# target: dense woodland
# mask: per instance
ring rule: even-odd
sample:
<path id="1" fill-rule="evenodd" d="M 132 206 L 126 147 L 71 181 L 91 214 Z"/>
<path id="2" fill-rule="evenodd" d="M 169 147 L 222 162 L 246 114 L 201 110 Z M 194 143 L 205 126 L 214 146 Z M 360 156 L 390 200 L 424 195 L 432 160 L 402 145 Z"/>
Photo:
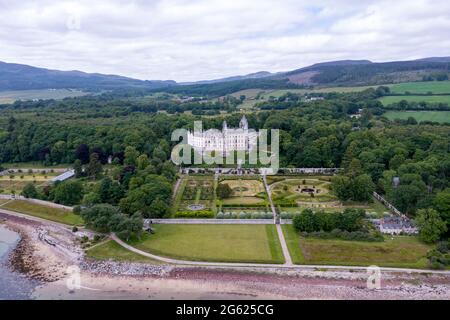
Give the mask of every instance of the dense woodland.
<path id="1" fill-rule="evenodd" d="M 124 92 L 52 101 L 18 102 L 0 107 L 0 163 L 40 161 L 45 164 L 75 164 L 78 169 L 78 178 L 98 183 L 76 186 L 78 182 L 64 183 L 44 192 L 41 197 L 67 204 L 89 204 L 106 203 L 119 206 L 122 212 L 131 216 L 137 212 L 147 217 L 163 216 L 168 213 L 172 187 L 176 179 L 177 168 L 169 161 L 172 147 L 176 142 L 169 141 L 172 131 L 178 128 L 192 128 L 193 121 L 202 119 L 204 128 L 220 128 L 224 119 L 232 127 L 237 125 L 242 115 L 234 111 L 241 101 L 229 98 L 218 102 L 176 101 L 165 96 L 147 99 L 143 93 L 133 94 Z M 261 110 L 247 115 L 250 128 L 281 129 L 280 151 L 282 167 L 341 167 L 344 171 L 333 180 L 333 191 L 343 201 L 371 201 L 371 195 L 374 190 L 383 195 L 402 211 L 414 216 L 421 208 L 433 208 L 450 224 L 450 156 L 449 147 L 450 125 L 404 121 L 391 122 L 382 117 L 384 107 L 375 99 L 385 94 L 384 88 L 378 88 L 357 93 L 325 94 L 325 100 L 305 102 L 294 95 L 289 95 L 258 104 Z M 80 190 L 75 198 L 65 199 L 63 189 Z M 117 166 L 113 169 L 101 170 L 110 156 Z M 360 112 L 360 119 L 348 116 Z M 204 117 L 205 111 L 213 111 Z M 194 110 L 202 111 L 199 116 Z"/>

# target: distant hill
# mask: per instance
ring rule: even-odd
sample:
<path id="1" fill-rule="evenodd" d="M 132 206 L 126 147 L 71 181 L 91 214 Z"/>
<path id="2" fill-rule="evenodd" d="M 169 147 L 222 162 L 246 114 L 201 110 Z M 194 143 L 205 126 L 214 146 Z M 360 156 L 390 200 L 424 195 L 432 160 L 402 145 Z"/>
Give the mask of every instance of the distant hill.
<path id="1" fill-rule="evenodd" d="M 137 89 L 207 96 L 221 96 L 244 89 L 258 88 L 263 89 L 307 88 L 314 87 L 347 86 L 357 86 L 374 85 L 447 78 L 450 71 L 450 57 L 430 57 L 411 61 L 373 62 L 366 60 L 344 60 L 324 62 L 286 72 L 272 73 L 265 71 L 213 80 L 201 81 L 189 83 L 177 83 L 171 80 L 167 81 L 151 80 L 144 81 L 121 76 L 75 71 L 58 71 L 18 64 L 0 62 L 0 91 L 13 90 L 46 89 L 114 90 L 122 90 L 126 92 Z"/>
<path id="2" fill-rule="evenodd" d="M 239 76 L 235 76 L 217 79 L 211 80 L 207 80 L 191 82 L 188 82 L 178 83 L 182 85 L 201 84 L 206 84 L 222 82 L 226 82 L 239 80 L 252 79 L 257 79 L 272 76 L 276 74 L 265 71 L 259 71 L 261 72 L 257 72 L 245 75 Z"/>
<path id="3" fill-rule="evenodd" d="M 176 81 L 145 81 L 114 75 L 107 75 L 95 73 L 88 73 L 77 71 L 60 71 L 34 67 L 26 65 L 10 63 L 0 62 L 0 91 L 11 90 L 48 89 L 60 89 L 64 88 L 94 90 L 101 90 L 121 88 L 146 88 L 150 89 L 161 88 L 176 84 Z"/>
<path id="4" fill-rule="evenodd" d="M 322 86 L 339 86 L 374 85 L 422 80 L 425 76 L 436 73 L 449 73 L 449 64 L 450 60 L 447 56 L 442 58 L 427 58 L 418 60 L 390 62 L 374 63 L 367 60 L 359 60 L 355 61 L 349 60 L 321 63 L 284 73 L 277 77 L 285 77 L 292 83 L 301 85 Z"/>

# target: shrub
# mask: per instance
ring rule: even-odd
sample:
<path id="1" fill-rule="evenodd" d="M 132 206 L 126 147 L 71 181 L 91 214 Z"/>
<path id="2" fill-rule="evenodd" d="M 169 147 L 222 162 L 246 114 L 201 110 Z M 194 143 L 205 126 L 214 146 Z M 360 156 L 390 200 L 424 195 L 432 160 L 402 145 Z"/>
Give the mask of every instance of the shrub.
<path id="1" fill-rule="evenodd" d="M 81 212 L 82 211 L 81 206 L 77 205 L 78 206 L 73 207 L 73 211 L 72 211 L 74 214 L 79 215 Z"/>
<path id="2" fill-rule="evenodd" d="M 200 210 L 198 211 L 180 211 L 175 214 L 175 217 L 178 218 L 214 218 L 214 214 L 212 211 L 208 210 Z"/>
<path id="3" fill-rule="evenodd" d="M 216 216 L 217 219 L 223 219 L 224 217 L 224 216 L 223 212 L 218 212 Z"/>

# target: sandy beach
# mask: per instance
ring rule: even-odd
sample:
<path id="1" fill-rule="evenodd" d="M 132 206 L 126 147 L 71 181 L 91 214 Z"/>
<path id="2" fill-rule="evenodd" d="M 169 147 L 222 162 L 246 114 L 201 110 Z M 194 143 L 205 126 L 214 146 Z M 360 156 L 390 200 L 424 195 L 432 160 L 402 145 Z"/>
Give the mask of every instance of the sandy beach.
<path id="1" fill-rule="evenodd" d="M 254 268 L 249 269 L 162 265 L 106 261 L 96 261 L 86 258 L 77 243 L 76 236 L 68 229 L 15 217 L 2 215 L 6 226 L 21 235 L 21 241 L 10 256 L 10 264 L 11 268 L 24 274 L 28 277 L 39 280 L 39 284 L 30 295 L 31 299 L 229 299 L 233 300 L 244 299 L 444 299 L 450 299 L 450 276 L 446 274 L 416 273 L 382 273 L 381 289 L 371 290 L 366 288 L 367 273 L 359 271 L 306 270 L 302 269 L 291 270 Z M 79 286 L 73 286 L 74 270 L 79 271 Z"/>

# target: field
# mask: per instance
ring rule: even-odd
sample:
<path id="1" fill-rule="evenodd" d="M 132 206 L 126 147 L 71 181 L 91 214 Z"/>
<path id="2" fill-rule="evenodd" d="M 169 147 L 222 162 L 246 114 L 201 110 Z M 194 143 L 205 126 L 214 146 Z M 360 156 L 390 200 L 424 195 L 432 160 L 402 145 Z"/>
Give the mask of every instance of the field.
<path id="1" fill-rule="evenodd" d="M 61 173 L 52 172 L 42 173 L 34 173 L 22 172 L 24 173 L 14 172 L 16 173 L 7 174 L 0 177 L 0 192 L 9 194 L 14 191 L 17 195 L 21 192 L 25 185 L 29 183 L 33 183 L 36 187 L 45 185 L 53 178 L 61 174 Z"/>
<path id="2" fill-rule="evenodd" d="M 82 225 L 83 221 L 80 216 L 74 214 L 70 211 L 51 207 L 33 203 L 22 200 L 14 200 L 5 204 L 1 208 L 33 216 L 69 225 Z"/>
<path id="3" fill-rule="evenodd" d="M 417 122 L 426 121 L 431 121 L 443 123 L 450 123 L 450 111 L 388 111 L 382 115 L 390 120 L 401 119 L 405 120 L 411 117 L 415 118 Z"/>
<path id="4" fill-rule="evenodd" d="M 405 100 L 409 102 L 416 102 L 439 103 L 445 103 L 450 104 L 450 95 L 409 95 L 403 96 L 385 96 L 379 99 L 383 105 L 387 105 L 400 102 L 401 100 Z"/>
<path id="5" fill-rule="evenodd" d="M 220 184 L 228 184 L 233 191 L 232 196 L 229 198 L 222 200 L 222 203 L 228 205 L 249 205 L 263 203 L 265 200 L 265 192 L 264 187 L 262 181 L 255 179 L 226 179 L 228 180 L 221 181 Z"/>
<path id="6" fill-rule="evenodd" d="M 108 241 L 97 245 L 90 249 L 86 250 L 86 255 L 87 257 L 99 260 L 112 260 L 116 261 L 139 262 L 155 264 L 160 264 L 162 262 L 148 258 L 132 252 L 124 248 L 115 242 L 116 241 L 109 240 Z"/>
<path id="7" fill-rule="evenodd" d="M 427 268 L 427 262 L 426 254 L 433 247 L 422 243 L 415 237 L 404 236 L 386 237 L 384 242 L 368 242 L 336 240 L 328 240 L 313 238 L 305 238 L 298 236 L 294 230 L 292 225 L 283 225 L 282 227 L 292 259 L 295 264 L 341 265 L 355 265 L 364 266 L 375 265 L 389 267 L 422 268 Z"/>
<path id="8" fill-rule="evenodd" d="M 142 250 L 158 255 L 179 259 L 198 261 L 233 262 L 278 263 L 283 263 L 284 259 L 282 253 L 281 248 L 274 225 L 175 225 L 165 224 L 155 226 L 156 233 L 152 235 L 146 233 L 141 241 L 131 241 L 130 244 Z"/>
<path id="9" fill-rule="evenodd" d="M 42 90 L 26 90 L 4 91 L 0 92 L 0 104 L 5 104 L 12 103 L 17 100 L 24 100 L 47 99 L 62 99 L 68 97 L 76 97 L 81 96 L 89 94 L 78 90 L 62 89 L 44 89 Z"/>
<path id="10" fill-rule="evenodd" d="M 408 92 L 412 94 L 416 93 L 417 94 L 426 94 L 430 92 L 434 94 L 441 94 L 446 93 L 450 94 L 450 81 L 428 81 L 426 82 L 411 82 L 394 84 L 389 86 L 392 93 L 401 94 Z"/>

